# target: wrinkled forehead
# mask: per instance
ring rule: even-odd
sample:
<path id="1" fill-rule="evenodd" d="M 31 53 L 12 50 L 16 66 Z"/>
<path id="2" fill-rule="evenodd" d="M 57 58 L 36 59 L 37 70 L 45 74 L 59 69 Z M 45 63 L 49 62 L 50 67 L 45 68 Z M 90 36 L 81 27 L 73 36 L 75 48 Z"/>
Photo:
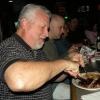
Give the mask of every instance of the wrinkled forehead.
<path id="1" fill-rule="evenodd" d="M 44 11 L 42 10 L 38 10 L 36 13 L 36 17 L 42 18 L 40 17 L 42 17 L 46 19 L 49 19 L 49 15 Z"/>
<path id="2" fill-rule="evenodd" d="M 50 20 L 48 14 L 42 10 L 40 10 L 36 12 L 36 15 L 34 21 L 41 21 L 39 20 L 44 21 L 48 23 L 49 23 Z"/>
<path id="3" fill-rule="evenodd" d="M 32 22 L 36 25 L 42 26 L 46 26 L 49 27 L 49 17 L 45 12 L 40 10 L 41 11 L 36 12 L 35 16 L 32 20 L 31 22 Z"/>

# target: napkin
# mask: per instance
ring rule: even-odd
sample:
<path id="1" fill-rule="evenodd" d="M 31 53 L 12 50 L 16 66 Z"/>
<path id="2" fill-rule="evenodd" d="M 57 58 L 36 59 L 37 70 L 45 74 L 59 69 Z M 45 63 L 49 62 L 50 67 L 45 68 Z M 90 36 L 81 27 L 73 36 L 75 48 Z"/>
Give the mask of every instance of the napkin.
<path id="1" fill-rule="evenodd" d="M 83 95 L 81 97 L 82 100 L 100 100 L 100 91 L 92 93 L 89 94 Z"/>

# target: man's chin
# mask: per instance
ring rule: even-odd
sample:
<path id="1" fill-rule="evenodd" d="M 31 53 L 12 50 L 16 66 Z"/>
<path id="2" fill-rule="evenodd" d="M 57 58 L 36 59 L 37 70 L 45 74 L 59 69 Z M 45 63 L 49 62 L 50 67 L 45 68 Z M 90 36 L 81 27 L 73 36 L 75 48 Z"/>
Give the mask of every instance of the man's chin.
<path id="1" fill-rule="evenodd" d="M 37 50 L 42 48 L 44 44 L 40 44 L 42 45 L 35 45 L 37 46 L 33 48 L 33 50 Z"/>

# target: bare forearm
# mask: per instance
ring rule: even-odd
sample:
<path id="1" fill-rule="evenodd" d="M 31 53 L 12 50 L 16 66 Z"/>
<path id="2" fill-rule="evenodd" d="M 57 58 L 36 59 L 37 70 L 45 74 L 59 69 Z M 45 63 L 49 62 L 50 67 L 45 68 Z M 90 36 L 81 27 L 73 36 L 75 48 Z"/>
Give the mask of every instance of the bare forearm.
<path id="1" fill-rule="evenodd" d="M 53 61 L 51 64 L 52 69 L 51 73 L 52 71 L 51 76 L 52 79 L 54 77 L 63 71 L 65 70 L 63 69 L 65 69 L 67 65 L 66 66 L 66 61 L 62 60 L 55 60 L 57 61 Z"/>
<path id="2" fill-rule="evenodd" d="M 29 91 L 34 90 L 40 87 L 44 84 L 49 80 L 51 79 L 59 73 L 63 71 L 64 69 L 64 65 L 62 59 L 61 61 L 59 60 L 60 61 L 46 62 L 17 62 L 13 64 L 6 70 L 5 75 L 5 79 L 9 87 L 14 91 Z"/>

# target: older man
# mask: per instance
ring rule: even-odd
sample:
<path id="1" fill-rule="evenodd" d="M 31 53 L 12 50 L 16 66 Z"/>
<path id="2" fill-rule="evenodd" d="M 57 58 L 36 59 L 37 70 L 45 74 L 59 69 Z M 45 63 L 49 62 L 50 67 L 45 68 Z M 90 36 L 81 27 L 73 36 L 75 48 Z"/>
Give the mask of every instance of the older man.
<path id="1" fill-rule="evenodd" d="M 76 77 L 79 73 L 78 72 L 79 65 L 80 65 L 84 64 L 82 58 L 79 57 L 80 60 L 77 62 L 69 61 L 71 60 L 66 60 L 46 61 L 47 60 L 44 54 L 40 48 L 43 46 L 45 40 L 48 36 L 48 32 L 50 16 L 51 16 L 50 12 L 44 7 L 39 5 L 29 4 L 27 4 L 21 11 L 19 17 L 19 24 L 16 33 L 11 36 L 0 44 L 0 100 L 52 100 L 52 96 L 51 89 L 50 80 L 57 75 L 63 71 L 67 72 Z"/>

